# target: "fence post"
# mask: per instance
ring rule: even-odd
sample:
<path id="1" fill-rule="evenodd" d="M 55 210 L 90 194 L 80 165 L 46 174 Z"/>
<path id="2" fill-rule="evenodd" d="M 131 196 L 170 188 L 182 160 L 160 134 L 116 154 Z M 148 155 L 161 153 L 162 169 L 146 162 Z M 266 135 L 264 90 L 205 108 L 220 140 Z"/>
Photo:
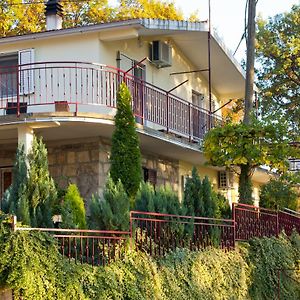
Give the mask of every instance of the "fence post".
<path id="1" fill-rule="evenodd" d="M 132 211 L 130 211 L 130 248 L 133 249 L 133 228 L 132 215 Z"/>
<path id="2" fill-rule="evenodd" d="M 276 236 L 278 237 L 280 232 L 278 231 L 280 230 L 279 227 L 279 211 L 277 211 L 276 216 Z"/>
<path id="3" fill-rule="evenodd" d="M 232 203 L 232 217 L 234 226 L 233 229 L 233 243 L 235 249 L 236 234 L 236 227 L 235 212 L 235 203 Z"/>
<path id="4" fill-rule="evenodd" d="M 11 222 L 11 226 L 14 233 L 16 231 L 17 223 L 17 216 L 13 215 L 11 218 L 12 224 Z"/>

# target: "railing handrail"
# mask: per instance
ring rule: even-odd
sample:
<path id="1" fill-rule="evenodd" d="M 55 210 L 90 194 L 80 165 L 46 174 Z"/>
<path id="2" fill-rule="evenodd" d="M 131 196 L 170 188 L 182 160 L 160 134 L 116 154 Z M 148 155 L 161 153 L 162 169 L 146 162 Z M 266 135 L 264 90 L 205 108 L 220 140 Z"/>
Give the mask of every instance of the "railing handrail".
<path id="1" fill-rule="evenodd" d="M 125 231 L 107 230 L 100 230 L 80 229 L 74 229 L 54 228 L 45 228 L 27 227 L 15 227 L 15 230 L 22 231 L 32 231 L 51 232 L 63 232 L 82 233 L 86 233 L 105 234 L 118 234 L 129 235 L 130 233 L 129 231 Z"/>
<path id="2" fill-rule="evenodd" d="M 223 219 L 204 217 L 192 216 L 180 215 L 166 214 L 154 212 L 136 211 L 130 211 L 130 217 L 134 218 L 135 219 L 137 217 L 132 217 L 132 215 L 137 214 L 150 216 L 163 217 L 169 217 L 177 219 L 187 219 L 198 220 L 217 221 L 223 222 L 234 223 L 234 220 L 230 219 Z M 205 223 L 208 224 L 210 223 Z"/>
<path id="3" fill-rule="evenodd" d="M 0 66 L 0 74 L 9 74 L 8 71 L 1 73 L 1 69 L 8 69 L 17 70 L 18 72 L 23 71 L 40 70 L 39 66 L 43 66 L 43 69 L 68 68 L 76 68 L 80 69 L 79 64 L 85 65 L 93 67 L 99 67 L 106 68 L 110 71 L 115 72 L 116 75 L 120 73 L 125 77 L 131 79 L 135 81 L 143 84 L 147 87 L 148 86 L 161 92 L 165 94 L 165 96 L 174 97 L 178 101 L 185 104 L 190 106 L 219 120 L 222 120 L 222 117 L 217 115 L 212 115 L 210 111 L 206 109 L 196 105 L 172 93 L 170 93 L 166 90 L 151 83 L 143 80 L 131 74 L 126 73 L 126 71 L 116 67 L 104 64 L 87 62 L 81 61 L 42 61 L 38 62 L 24 64 L 20 64 L 11 66 Z M 48 67 L 45 65 L 50 65 L 52 64 L 61 65 L 63 66 L 56 66 Z M 66 66 L 61 64 L 74 64 L 74 66 Z M 37 68 L 25 68 L 23 67 L 38 66 Z"/>

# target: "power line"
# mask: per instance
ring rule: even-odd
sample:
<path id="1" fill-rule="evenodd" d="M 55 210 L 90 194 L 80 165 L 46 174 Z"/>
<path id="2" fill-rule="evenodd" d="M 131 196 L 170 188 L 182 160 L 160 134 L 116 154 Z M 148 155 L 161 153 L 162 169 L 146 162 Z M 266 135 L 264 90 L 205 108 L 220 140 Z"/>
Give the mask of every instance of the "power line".
<path id="1" fill-rule="evenodd" d="M 37 5 L 42 4 L 46 5 L 48 1 L 39 1 L 35 2 L 22 2 L 18 3 L 14 2 L 6 3 L 7 6 L 12 6 L 29 5 Z M 63 0 L 59 2 L 62 3 L 82 3 L 97 2 L 101 2 L 101 0 L 85 0 L 87 1 L 81 0 Z"/>

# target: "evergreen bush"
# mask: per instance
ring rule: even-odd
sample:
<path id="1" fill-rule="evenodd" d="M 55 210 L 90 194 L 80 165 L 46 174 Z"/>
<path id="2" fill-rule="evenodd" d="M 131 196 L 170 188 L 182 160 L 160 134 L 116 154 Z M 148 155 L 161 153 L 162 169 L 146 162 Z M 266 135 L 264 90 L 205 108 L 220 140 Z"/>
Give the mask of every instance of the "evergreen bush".
<path id="1" fill-rule="evenodd" d="M 105 189 L 103 193 L 103 199 L 98 195 L 93 196 L 90 202 L 90 227 L 95 229 L 112 230 L 116 230 L 127 231 L 129 228 L 129 201 L 128 197 L 120 180 L 115 184 L 109 175 L 106 185 Z"/>
<path id="2" fill-rule="evenodd" d="M 86 227 L 86 216 L 84 202 L 83 198 L 80 195 L 78 188 L 75 184 L 69 184 L 68 189 L 67 187 L 66 193 L 63 199 L 62 210 L 61 208 L 62 214 L 62 224 L 61 224 L 63 228 L 76 228 L 85 229 Z"/>
<path id="3" fill-rule="evenodd" d="M 47 151 L 45 146 L 42 141 L 42 138 L 38 139 L 34 137 L 31 151 L 26 158 L 23 147 L 17 149 L 16 162 L 13 169 L 13 181 L 5 196 L 6 207 L 8 207 L 9 212 L 17 215 L 18 219 L 33 227 L 52 227 L 52 207 L 57 198 L 57 194 L 54 182 L 49 173 L 48 166 Z"/>
<path id="4" fill-rule="evenodd" d="M 278 209 L 288 208 L 293 210 L 297 210 L 297 204 L 298 196 L 297 192 L 293 189 L 292 185 L 287 182 L 283 181 L 284 180 L 271 179 L 267 184 L 263 185 L 260 191 L 260 206 L 266 208 L 273 209 L 277 210 Z"/>
<path id="5" fill-rule="evenodd" d="M 135 204 L 135 208 L 137 211 L 154 212 L 155 210 L 154 204 L 155 192 L 153 186 L 148 182 L 141 182 L 140 187 L 137 194 Z"/>
<path id="6" fill-rule="evenodd" d="M 112 137 L 112 143 L 110 160 L 111 164 L 110 173 L 112 179 L 116 185 L 120 179 L 128 196 L 129 196 L 131 207 L 134 207 L 134 200 L 142 178 L 141 167 L 141 155 L 139 145 L 139 141 L 136 129 L 135 121 L 131 107 L 131 98 L 130 91 L 124 82 L 120 86 L 117 97 L 117 112 L 115 118 L 115 130 Z"/>
<path id="7" fill-rule="evenodd" d="M 204 216 L 204 206 L 202 188 L 202 183 L 198 174 L 196 167 L 193 167 L 192 172 L 192 176 L 187 178 L 184 190 L 184 194 L 183 205 L 185 207 L 186 213 L 187 215 L 194 216 Z"/>

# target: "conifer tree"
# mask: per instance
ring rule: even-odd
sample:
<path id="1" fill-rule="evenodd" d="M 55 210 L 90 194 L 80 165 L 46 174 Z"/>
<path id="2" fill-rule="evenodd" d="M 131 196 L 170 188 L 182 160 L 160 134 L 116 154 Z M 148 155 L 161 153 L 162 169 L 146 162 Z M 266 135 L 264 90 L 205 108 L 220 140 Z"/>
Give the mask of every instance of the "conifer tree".
<path id="1" fill-rule="evenodd" d="M 99 229 L 108 230 L 119 230 L 124 231 L 128 230 L 129 226 L 129 202 L 128 197 L 126 193 L 120 180 L 115 184 L 109 175 L 106 185 L 105 189 L 103 193 L 103 200 L 97 195 L 93 196 L 90 203 L 90 227 Z"/>
<path id="2" fill-rule="evenodd" d="M 153 187 L 150 183 L 146 182 L 141 182 L 140 187 L 137 194 L 135 204 L 135 209 L 138 211 L 154 212 L 155 211 L 154 204 L 155 192 Z"/>
<path id="3" fill-rule="evenodd" d="M 188 215 L 193 216 L 203 216 L 204 212 L 204 207 L 202 189 L 202 185 L 201 180 L 198 174 L 196 167 L 193 167 L 192 172 L 192 176 L 188 178 L 187 178 L 185 186 L 184 195 L 183 205 L 184 205 L 186 212 L 184 212 Z"/>
<path id="4" fill-rule="evenodd" d="M 24 147 L 19 147 L 17 151 L 16 160 L 13 170 L 13 183 L 5 194 L 6 211 L 16 215 L 18 219 L 27 225 L 34 227 L 52 227 L 53 225 L 51 218 L 51 209 L 53 201 L 55 200 L 57 195 L 53 179 L 50 177 L 48 169 L 47 151 L 41 139 L 34 137 L 31 151 L 27 157 L 24 152 Z"/>
<path id="5" fill-rule="evenodd" d="M 212 192 L 211 184 L 207 176 L 206 175 L 202 182 L 202 191 L 204 207 L 204 215 L 205 217 L 214 218 L 216 215 L 217 206 L 215 202 L 213 197 Z"/>
<path id="6" fill-rule="evenodd" d="M 141 155 L 139 145 L 139 141 L 135 126 L 135 121 L 131 107 L 131 96 L 128 88 L 125 83 L 121 83 L 117 97 L 117 112 L 115 118 L 115 130 L 112 137 L 111 160 L 111 167 L 110 171 L 111 177 L 116 185 L 120 179 L 131 202 L 131 207 L 135 207 L 133 203 L 141 181 Z"/>
<path id="7" fill-rule="evenodd" d="M 80 195 L 80 193 L 76 184 L 69 184 L 65 195 L 63 200 L 62 211 L 62 226 L 66 228 L 78 228 L 82 229 L 86 228 L 86 218 L 84 202 L 83 198 Z"/>

